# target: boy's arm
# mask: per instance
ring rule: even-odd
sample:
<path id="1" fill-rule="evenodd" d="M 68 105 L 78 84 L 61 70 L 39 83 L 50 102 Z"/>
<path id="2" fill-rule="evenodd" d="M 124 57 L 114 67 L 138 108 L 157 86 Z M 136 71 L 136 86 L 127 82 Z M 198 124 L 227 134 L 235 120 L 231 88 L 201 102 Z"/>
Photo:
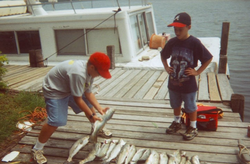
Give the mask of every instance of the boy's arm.
<path id="1" fill-rule="evenodd" d="M 161 60 L 167 73 L 170 73 L 168 74 L 172 73 L 172 67 L 169 67 L 169 66 L 166 59 L 164 59 L 161 55 Z"/>
<path id="2" fill-rule="evenodd" d="M 79 107 L 85 114 L 87 117 L 88 119 L 89 117 L 90 122 L 96 122 L 94 121 L 99 120 L 101 121 L 102 119 L 98 117 L 95 113 L 95 112 L 92 111 L 83 100 L 82 97 L 78 97 L 74 96 L 74 99 L 76 103 Z"/>
<path id="3" fill-rule="evenodd" d="M 96 109 L 92 109 L 94 110 L 97 109 L 99 113 L 103 115 L 104 113 L 105 115 L 105 113 L 109 108 L 108 107 L 104 108 L 103 109 L 97 100 L 95 96 L 92 92 L 85 92 L 85 94 L 84 92 L 85 96 L 88 100 L 94 107 Z M 94 112 L 96 111 L 91 111 Z"/>
<path id="4" fill-rule="evenodd" d="M 213 58 L 211 58 L 211 59 L 202 64 L 201 66 L 197 71 L 198 75 L 202 73 L 207 67 L 209 65 Z"/>
<path id="5" fill-rule="evenodd" d="M 189 76 L 191 75 L 196 76 L 200 74 L 205 70 L 212 60 L 214 58 L 212 58 L 210 59 L 201 65 L 201 66 L 198 70 L 192 69 L 194 68 L 189 68 L 185 70 L 185 74 Z"/>

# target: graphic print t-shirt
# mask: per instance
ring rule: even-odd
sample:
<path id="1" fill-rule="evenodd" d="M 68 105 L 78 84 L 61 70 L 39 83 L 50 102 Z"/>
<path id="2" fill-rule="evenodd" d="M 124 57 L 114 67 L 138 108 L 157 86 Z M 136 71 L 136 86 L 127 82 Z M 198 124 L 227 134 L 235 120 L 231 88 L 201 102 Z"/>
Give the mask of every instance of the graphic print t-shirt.
<path id="1" fill-rule="evenodd" d="M 180 40 L 175 37 L 168 41 L 161 53 L 161 57 L 162 56 L 164 60 L 166 60 L 171 57 L 170 65 L 173 69 L 173 73 L 171 73 L 169 79 L 168 88 L 174 91 L 180 92 L 183 93 L 189 93 L 197 91 L 197 86 L 195 78 L 195 76 L 187 76 L 184 71 L 188 68 L 194 68 L 197 66 L 198 60 L 200 60 L 202 64 L 212 58 L 211 54 L 198 39 L 192 36 L 189 37 L 189 38 L 183 41 Z"/>

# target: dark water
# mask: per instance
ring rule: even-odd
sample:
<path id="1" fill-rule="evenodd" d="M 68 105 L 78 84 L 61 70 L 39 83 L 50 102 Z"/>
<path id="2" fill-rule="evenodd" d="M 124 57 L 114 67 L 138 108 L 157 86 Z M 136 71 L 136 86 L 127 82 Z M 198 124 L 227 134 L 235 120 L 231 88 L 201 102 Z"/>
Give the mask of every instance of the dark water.
<path id="1" fill-rule="evenodd" d="M 250 0 L 147 0 L 147 2 L 153 4 L 158 33 L 164 32 L 169 33 L 174 37 L 174 32 L 172 28 L 168 28 L 167 24 L 171 23 L 175 15 L 180 12 L 188 12 L 192 18 L 192 27 L 189 34 L 199 37 L 221 37 L 222 25 L 223 22 L 230 22 L 230 30 L 228 48 L 228 61 L 230 72 L 230 83 L 235 93 L 244 95 L 245 99 L 245 121 L 250 122 L 250 50 L 250 4 Z M 95 5 L 104 6 L 108 2 L 103 0 L 102 3 L 93 3 L 94 7 L 98 7 Z M 128 0 L 118 0 L 121 6 L 124 5 L 128 5 Z M 76 4 L 75 8 L 81 8 L 82 5 Z M 91 6 L 93 4 L 89 2 L 83 6 L 87 5 Z M 117 5 L 116 1 L 112 1 L 114 6 Z M 43 6 L 48 10 L 50 10 L 48 6 Z M 134 1 L 131 1 L 131 6 Z"/>
<path id="2" fill-rule="evenodd" d="M 244 95 L 245 99 L 245 122 L 250 122 L 250 11 L 250 0 L 150 0 L 154 7 L 155 16 L 158 32 L 159 33 L 164 32 L 169 33 L 174 37 L 174 32 L 172 28 L 168 28 L 167 24 L 171 23 L 174 17 L 177 13 L 185 11 L 185 12 L 189 13 L 192 18 L 192 27 L 189 33 L 197 37 L 221 37 L 222 25 L 223 22 L 230 22 L 230 28 L 228 48 L 228 61 L 230 73 L 230 82 L 233 89 L 235 93 Z"/>

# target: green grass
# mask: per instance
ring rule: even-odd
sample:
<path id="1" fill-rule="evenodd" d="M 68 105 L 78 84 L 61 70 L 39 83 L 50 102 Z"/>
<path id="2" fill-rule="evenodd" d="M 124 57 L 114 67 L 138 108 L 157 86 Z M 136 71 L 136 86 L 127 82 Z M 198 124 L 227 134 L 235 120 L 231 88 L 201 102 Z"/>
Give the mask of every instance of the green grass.
<path id="1" fill-rule="evenodd" d="M 16 124 L 19 120 L 21 118 L 28 114 L 26 113 L 28 112 L 21 112 L 24 111 L 29 111 L 33 112 L 36 107 L 41 107 L 45 108 L 45 104 L 43 96 L 42 97 L 39 93 L 23 92 L 15 93 L 8 91 L 4 91 L 6 92 L 0 92 L 0 144 L 2 144 L 8 140 L 14 133 L 20 131 L 18 130 L 20 129 L 16 128 Z"/>

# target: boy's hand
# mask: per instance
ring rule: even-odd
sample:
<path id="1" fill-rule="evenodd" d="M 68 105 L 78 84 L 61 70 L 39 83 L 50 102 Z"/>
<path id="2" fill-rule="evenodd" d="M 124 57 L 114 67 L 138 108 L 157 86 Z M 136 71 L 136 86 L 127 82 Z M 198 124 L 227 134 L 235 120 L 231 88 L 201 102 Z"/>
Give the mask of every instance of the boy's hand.
<path id="1" fill-rule="evenodd" d="M 102 121 L 102 119 L 96 115 L 93 116 L 89 119 L 91 123 L 93 123 L 98 120 L 98 121 Z"/>
<path id="2" fill-rule="evenodd" d="M 185 71 L 185 75 L 191 76 L 191 75 L 195 76 L 199 74 L 198 73 L 195 69 L 191 68 L 187 68 Z"/>
<path id="3" fill-rule="evenodd" d="M 174 73 L 173 72 L 173 67 L 166 67 L 165 69 L 168 74 Z"/>
<path id="4" fill-rule="evenodd" d="M 104 115 L 109 108 L 110 107 L 107 107 L 105 108 L 100 109 L 102 110 L 98 110 L 98 112 L 102 115 Z"/>

